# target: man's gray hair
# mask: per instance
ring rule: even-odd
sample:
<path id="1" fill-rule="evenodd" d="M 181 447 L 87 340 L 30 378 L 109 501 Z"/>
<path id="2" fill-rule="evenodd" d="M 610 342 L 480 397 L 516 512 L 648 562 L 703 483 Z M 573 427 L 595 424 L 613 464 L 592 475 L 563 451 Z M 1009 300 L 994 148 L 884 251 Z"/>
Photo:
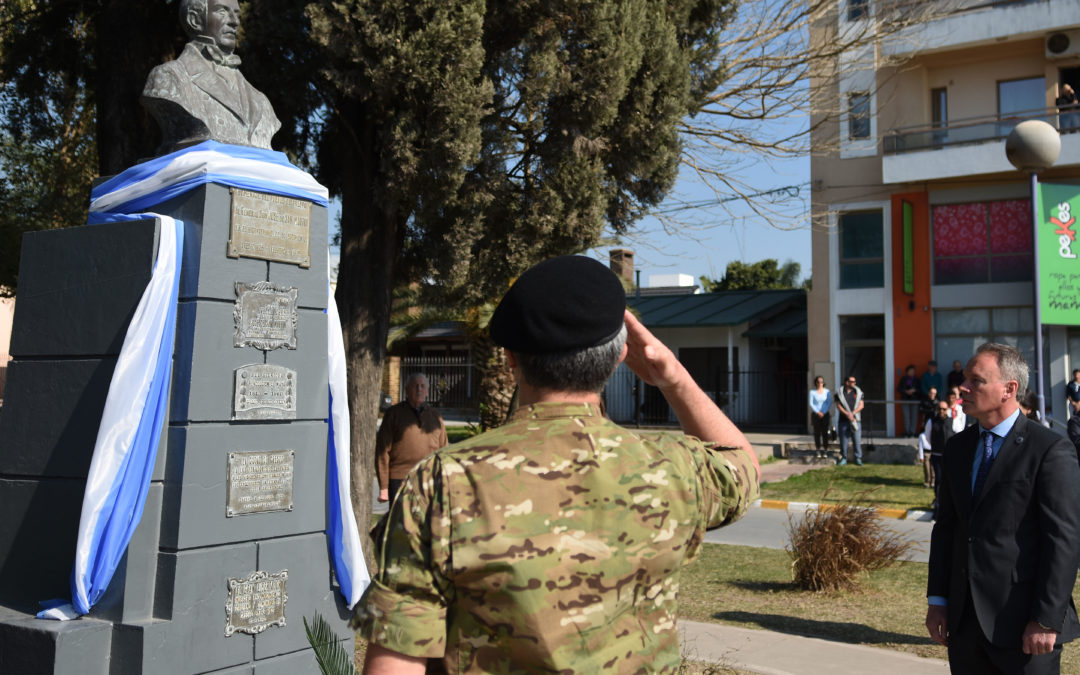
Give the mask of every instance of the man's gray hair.
<path id="1" fill-rule="evenodd" d="M 420 372 L 416 372 L 411 374 L 406 381 L 406 387 L 410 386 L 414 382 L 422 379 L 426 383 L 428 383 L 428 379 L 426 375 Z"/>
<path id="2" fill-rule="evenodd" d="M 188 23 L 187 19 L 190 12 L 194 12 L 200 17 L 202 27 L 205 31 L 207 21 L 208 7 L 208 0 L 180 0 L 179 5 L 179 15 L 182 26 L 186 34 L 190 37 L 194 37 L 197 33 L 192 30 Z"/>
<path id="3" fill-rule="evenodd" d="M 985 353 L 992 354 L 995 358 L 1003 380 L 1006 381 L 1015 380 L 1018 384 L 1017 396 L 1028 387 L 1029 373 L 1029 368 L 1020 351 L 1012 346 L 999 343 L 984 343 L 977 348 L 976 356 Z"/>
<path id="4" fill-rule="evenodd" d="M 581 350 L 538 355 L 514 354 L 525 380 L 530 386 L 547 391 L 583 392 L 600 393 L 618 364 L 627 335 L 625 323 L 617 335 L 606 343 Z"/>

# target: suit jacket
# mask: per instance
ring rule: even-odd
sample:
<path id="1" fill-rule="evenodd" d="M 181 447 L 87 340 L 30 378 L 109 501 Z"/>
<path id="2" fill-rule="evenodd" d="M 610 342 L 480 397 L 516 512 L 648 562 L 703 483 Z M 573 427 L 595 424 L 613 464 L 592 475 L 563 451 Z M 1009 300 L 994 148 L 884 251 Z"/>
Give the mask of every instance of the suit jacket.
<path id="1" fill-rule="evenodd" d="M 215 65 L 208 55 L 206 46 L 198 42 L 189 42 L 177 59 L 155 67 L 148 77 L 141 99 L 143 104 L 157 120 L 162 130 L 163 140 L 160 152 L 170 152 L 182 147 L 207 140 L 270 149 L 270 140 L 281 126 L 266 96 L 253 87 L 236 68 Z M 231 84 L 225 77 L 235 80 Z"/>
<path id="2" fill-rule="evenodd" d="M 1080 459 L 1080 414 L 1075 414 L 1069 417 L 1067 424 L 1067 434 L 1069 438 L 1073 443 L 1077 450 L 1078 455 L 1078 459 Z"/>
<path id="3" fill-rule="evenodd" d="M 981 441 L 977 424 L 952 437 L 946 444 L 939 494 L 938 517 L 932 533 L 927 594 L 948 598 L 948 628 L 954 634 L 965 607 L 970 603 L 986 638 L 998 647 L 1020 648 L 1024 628 L 1031 619 L 1058 631 L 1062 644 L 1080 635 L 1080 624 L 1071 597 L 1080 556 L 1080 500 L 1077 496 L 1080 474 L 1076 451 L 1070 442 L 1021 415 L 1005 440 L 989 472 L 980 496 L 974 501 L 971 494 L 972 465 Z"/>

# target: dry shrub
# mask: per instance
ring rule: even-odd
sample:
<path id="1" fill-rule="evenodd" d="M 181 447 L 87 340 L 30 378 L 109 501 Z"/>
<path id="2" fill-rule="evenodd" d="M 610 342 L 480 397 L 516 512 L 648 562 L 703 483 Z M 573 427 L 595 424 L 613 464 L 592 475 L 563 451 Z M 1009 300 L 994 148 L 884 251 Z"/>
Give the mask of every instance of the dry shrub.
<path id="1" fill-rule="evenodd" d="M 868 491 L 864 491 L 841 503 L 807 511 L 802 519 L 788 518 L 789 544 L 786 549 L 793 559 L 792 568 L 794 584 L 799 588 L 815 591 L 853 590 L 858 587 L 860 574 L 888 567 L 907 553 L 915 544 L 884 527 L 875 509 L 855 505 L 860 502 L 866 504 Z"/>

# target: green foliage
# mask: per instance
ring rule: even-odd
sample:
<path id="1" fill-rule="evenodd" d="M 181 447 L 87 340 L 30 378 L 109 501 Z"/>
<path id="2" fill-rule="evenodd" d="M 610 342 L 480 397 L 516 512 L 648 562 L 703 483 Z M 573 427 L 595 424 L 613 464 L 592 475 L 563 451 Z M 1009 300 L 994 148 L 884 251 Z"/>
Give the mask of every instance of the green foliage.
<path id="1" fill-rule="evenodd" d="M 307 618 L 303 616 L 303 622 L 307 639 L 315 654 L 320 671 L 324 675 L 355 675 L 356 671 L 353 660 L 353 655 L 343 646 L 341 641 L 323 617 L 317 613 L 309 625 Z"/>
<path id="2" fill-rule="evenodd" d="M 456 443 L 474 436 L 481 433 L 481 429 L 475 424 L 471 422 L 464 426 L 451 426 L 447 428 L 448 439 L 449 443 Z"/>
<path id="3" fill-rule="evenodd" d="M 765 259 L 758 262 L 749 264 L 736 260 L 728 263 L 724 276 L 719 280 L 713 280 L 703 276 L 700 280 L 706 292 L 734 291 L 739 290 L 759 290 L 790 289 L 799 287 L 799 278 L 801 271 L 801 264 L 788 259 L 781 267 L 775 259 Z"/>
<path id="4" fill-rule="evenodd" d="M 469 305 L 496 298 L 513 276 L 540 258 L 583 250 L 598 241 L 606 223 L 615 232 L 624 232 L 646 208 L 660 202 L 675 180 L 681 147 L 676 124 L 700 106 L 702 94 L 713 89 L 721 76 L 716 35 L 732 9 L 727 0 L 556 2 L 529 1 L 511 3 L 457 2 L 316 2 L 309 6 L 313 37 L 330 57 L 324 64 L 325 84 L 335 101 L 318 158 L 322 170 L 341 167 L 340 155 L 350 151 L 368 155 L 369 179 L 377 181 L 370 194 L 385 216 L 396 216 L 402 248 L 400 280 L 428 276 L 432 294 Z M 347 191 L 341 173 L 323 178 Z"/>
<path id="5" fill-rule="evenodd" d="M 14 295 L 23 232 L 85 224 L 90 182 L 95 175 L 113 173 L 150 154 L 156 142 L 155 129 L 136 101 L 148 70 L 173 49 L 174 10 L 165 3 L 148 3 L 142 0 L 40 0 L 14 0 L 0 5 L 0 188 L 4 208 L 0 216 L 0 295 Z"/>

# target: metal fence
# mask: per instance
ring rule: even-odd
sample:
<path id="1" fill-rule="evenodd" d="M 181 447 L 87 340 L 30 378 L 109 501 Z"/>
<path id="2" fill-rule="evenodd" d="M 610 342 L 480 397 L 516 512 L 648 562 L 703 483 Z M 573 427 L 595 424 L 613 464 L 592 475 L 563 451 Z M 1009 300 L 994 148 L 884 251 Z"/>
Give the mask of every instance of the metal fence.
<path id="1" fill-rule="evenodd" d="M 742 426 L 775 429 L 782 428 L 797 431 L 804 429 L 807 423 L 807 372 L 742 371 L 731 375 L 731 390 L 706 391 L 731 420 Z M 675 424 L 677 420 L 659 390 L 640 381 L 623 363 L 610 380 L 604 394 L 608 416 L 620 424 L 663 425 Z"/>
<path id="2" fill-rule="evenodd" d="M 731 375 L 731 390 L 706 391 L 735 423 L 750 428 L 786 429 L 797 432 L 805 429 L 807 422 L 807 372 L 744 371 Z M 479 379 L 477 369 L 468 357 L 402 357 L 398 401 L 405 398 L 405 385 L 412 374 L 423 373 L 429 381 L 428 403 L 440 409 L 476 410 Z M 608 416 L 619 424 L 674 425 L 677 420 L 659 390 L 640 381 L 625 364 L 621 364 L 608 382 L 605 392 L 605 403 Z"/>
<path id="3" fill-rule="evenodd" d="M 434 407 L 453 409 L 477 409 L 478 378 L 476 370 L 468 357 L 461 357 L 404 357 L 401 361 L 400 385 L 397 400 L 403 400 L 405 396 L 405 386 L 409 377 L 416 373 L 421 373 L 427 377 L 429 385 L 428 403 Z"/>

